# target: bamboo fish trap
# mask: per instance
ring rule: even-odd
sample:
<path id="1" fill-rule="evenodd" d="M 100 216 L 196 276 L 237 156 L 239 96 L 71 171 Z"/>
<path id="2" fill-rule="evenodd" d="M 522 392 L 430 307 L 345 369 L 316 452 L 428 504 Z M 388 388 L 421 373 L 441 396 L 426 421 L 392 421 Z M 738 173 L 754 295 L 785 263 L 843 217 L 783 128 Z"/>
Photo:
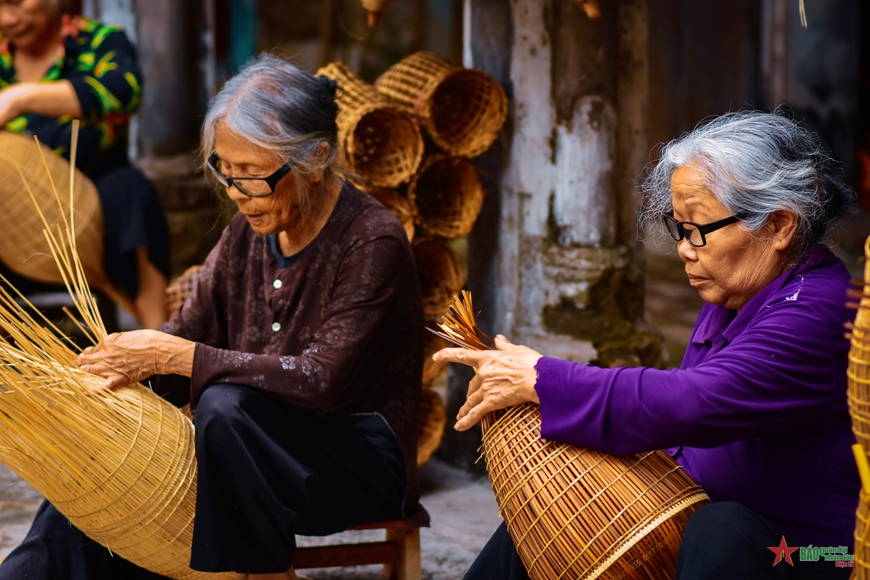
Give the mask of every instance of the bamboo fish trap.
<path id="1" fill-rule="evenodd" d="M 533 580 L 592 579 L 670 580 L 674 577 L 676 558 L 683 531 L 690 515 L 709 500 L 701 488 L 663 451 L 621 456 L 614 456 L 540 439 L 541 418 L 537 405 L 525 404 L 483 418 L 483 454 L 499 508 L 525 567 Z M 488 350 L 492 341 L 476 325 L 470 294 L 463 290 L 439 325 L 442 337 L 462 347 L 473 350 Z"/>
<path id="2" fill-rule="evenodd" d="M 846 324 L 850 329 L 849 337 L 851 342 L 847 375 L 848 386 L 847 391 L 849 408 L 853 430 L 857 443 L 853 448 L 862 482 L 856 518 L 854 557 L 854 569 L 851 579 L 856 580 L 870 579 L 870 467 L 868 463 L 870 447 L 870 236 L 865 243 L 865 269 L 863 281 L 856 281 L 862 290 L 850 290 L 849 295 L 859 300 L 854 324 Z"/>
<path id="3" fill-rule="evenodd" d="M 401 195 L 398 191 L 384 188 L 366 188 L 365 191 L 392 212 L 399 220 L 402 224 L 408 237 L 409 241 L 413 241 L 415 232 L 416 206 L 411 198 Z"/>
<path id="4" fill-rule="evenodd" d="M 471 230 L 483 206 L 485 195 L 485 189 L 479 178 L 477 170 L 470 162 L 464 159 L 440 154 L 435 154 L 425 158 L 418 172 L 414 177 L 408 187 L 409 195 L 415 199 L 417 210 L 417 221 L 423 231 L 433 236 L 451 239 L 467 235 Z"/>
<path id="5" fill-rule="evenodd" d="M 81 348 L 65 338 L 45 319 L 36 318 L 0 285 L 0 460 L 39 490 L 71 523 L 92 539 L 139 566 L 169 578 L 239 580 L 243 577 L 234 573 L 210 574 L 189 570 L 196 491 L 197 466 L 194 451 L 193 425 L 177 409 L 140 384 L 97 395 L 87 394 L 104 380 L 85 373 L 71 364 Z M 105 329 L 88 286 L 85 270 L 78 258 L 76 215 L 60 209 L 57 233 L 41 211 L 46 240 L 83 321 L 82 332 L 94 342 L 105 336 Z M 18 171 L 36 207 L 40 208 L 22 172 Z M 70 201 L 75 199 L 75 185 L 70 177 Z M 75 125 L 71 159 L 75 159 L 76 129 Z M 55 189 L 54 204 L 63 207 Z"/>
<path id="6" fill-rule="evenodd" d="M 457 254 L 445 243 L 441 240 L 430 238 L 418 238 L 412 245 L 423 302 L 425 317 L 429 320 L 436 320 L 446 312 L 454 298 L 460 291 L 465 283 L 465 274 Z"/>
<path id="7" fill-rule="evenodd" d="M 418 127 L 414 121 L 356 75 L 344 63 L 334 62 L 318 70 L 317 75 L 326 76 L 339 84 L 339 92 L 336 99 L 339 109 L 337 120 L 339 142 L 352 169 L 376 187 L 393 188 L 409 180 L 418 168 L 423 155 L 424 143 Z"/>
<path id="8" fill-rule="evenodd" d="M 0 130 L 0 184 L 3 184 L 0 196 L 0 215 L 4 215 L 4 236 L 15 243 L 0 243 L 0 258 L 12 270 L 21 276 L 47 284 L 64 284 L 52 257 L 46 250 L 42 223 L 23 184 L 21 174 L 27 175 L 28 187 L 34 197 L 34 201 L 50 224 L 61 223 L 62 210 L 55 202 L 55 184 L 73 182 L 70 202 L 76 213 L 75 235 L 77 245 L 81 250 L 81 263 L 91 287 L 102 290 L 116 302 L 131 310 L 129 299 L 111 285 L 103 267 L 103 217 L 97 190 L 93 183 L 66 161 L 41 144 L 25 136 Z"/>
<path id="9" fill-rule="evenodd" d="M 474 157 L 486 151 L 496 139 L 507 117 L 507 98 L 501 86 L 493 77 L 480 71 L 455 66 L 442 57 L 431 52 L 423 51 L 408 56 L 387 70 L 375 83 L 378 91 L 387 97 L 404 111 L 417 117 L 428 134 L 439 147 L 451 155 L 467 157 Z"/>

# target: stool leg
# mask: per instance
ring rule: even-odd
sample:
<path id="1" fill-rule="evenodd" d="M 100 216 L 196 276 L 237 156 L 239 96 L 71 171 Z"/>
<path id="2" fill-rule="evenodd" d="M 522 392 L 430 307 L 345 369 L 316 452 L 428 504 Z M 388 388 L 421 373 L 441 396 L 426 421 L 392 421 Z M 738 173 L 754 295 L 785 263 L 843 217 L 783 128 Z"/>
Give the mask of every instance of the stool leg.
<path id="1" fill-rule="evenodd" d="M 384 576 L 389 580 L 421 580 L 420 529 L 415 528 L 407 532 L 403 530 L 391 529 L 386 529 L 386 540 L 396 542 L 397 546 L 397 558 L 394 565 L 384 564 Z"/>

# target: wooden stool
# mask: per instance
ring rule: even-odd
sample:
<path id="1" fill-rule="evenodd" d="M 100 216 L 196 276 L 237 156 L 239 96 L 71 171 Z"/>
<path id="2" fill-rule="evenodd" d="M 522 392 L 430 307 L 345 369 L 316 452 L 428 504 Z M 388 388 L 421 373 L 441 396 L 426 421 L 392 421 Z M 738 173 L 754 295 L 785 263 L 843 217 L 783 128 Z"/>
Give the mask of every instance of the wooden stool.
<path id="1" fill-rule="evenodd" d="M 297 548 L 294 558 L 293 566 L 295 570 L 310 568 L 338 567 L 377 564 L 384 563 L 384 576 L 389 580 L 421 580 L 420 530 L 402 520 L 368 524 L 347 529 L 353 530 L 386 529 L 386 541 L 349 544 L 340 544 L 325 546 L 301 547 Z"/>

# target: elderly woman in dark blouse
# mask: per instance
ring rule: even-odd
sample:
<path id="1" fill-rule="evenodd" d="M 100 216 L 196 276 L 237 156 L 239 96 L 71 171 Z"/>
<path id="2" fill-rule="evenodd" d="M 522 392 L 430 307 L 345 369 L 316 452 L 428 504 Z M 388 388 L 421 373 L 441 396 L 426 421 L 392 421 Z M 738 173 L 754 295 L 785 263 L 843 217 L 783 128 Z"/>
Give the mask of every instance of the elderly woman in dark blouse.
<path id="1" fill-rule="evenodd" d="M 705 301 L 680 369 L 622 368 L 604 369 L 554 359 L 497 337 L 497 350 L 482 352 L 448 349 L 437 354 L 435 359 L 472 365 L 478 370 L 458 418 L 457 429 L 468 429 L 490 411 L 529 401 L 541 404 L 541 437 L 619 455 L 665 448 L 705 489 L 714 502 L 696 511 L 688 522 L 677 563 L 678 580 L 846 578 L 850 570 L 833 561 L 802 562 L 785 547 L 852 547 L 859 480 L 850 447 L 854 443 L 846 400 L 847 342 L 842 325 L 854 315 L 845 306 L 849 275 L 843 263 L 821 244 L 831 220 L 854 208 L 854 193 L 831 174 L 832 161 L 818 137 L 781 115 L 747 112 L 724 115 L 669 144 L 645 185 L 648 214 L 664 222 L 685 265 L 688 280 Z M 528 578 L 503 525 L 467 574 L 467 580 Z"/>
<path id="2" fill-rule="evenodd" d="M 227 83 L 211 105 L 202 132 L 208 170 L 215 175 L 239 210 L 206 261 L 189 300 L 162 329 L 113 334 L 78 358 L 80 368 L 105 377 L 105 390 L 149 378 L 155 391 L 180 405 L 189 402 L 196 413 L 196 450 L 199 472 L 191 568 L 207 572 L 236 571 L 261 579 L 293 578 L 294 534 L 325 535 L 371 521 L 402 518 L 423 526 L 429 518 L 418 502 L 415 459 L 422 353 L 423 315 L 412 253 L 402 225 L 382 205 L 339 178 L 334 164 L 337 154 L 335 82 L 315 77 L 282 60 L 265 55 Z M 125 568 L 109 578 L 153 577 Z M 51 578 L 70 578 L 63 572 Z"/>

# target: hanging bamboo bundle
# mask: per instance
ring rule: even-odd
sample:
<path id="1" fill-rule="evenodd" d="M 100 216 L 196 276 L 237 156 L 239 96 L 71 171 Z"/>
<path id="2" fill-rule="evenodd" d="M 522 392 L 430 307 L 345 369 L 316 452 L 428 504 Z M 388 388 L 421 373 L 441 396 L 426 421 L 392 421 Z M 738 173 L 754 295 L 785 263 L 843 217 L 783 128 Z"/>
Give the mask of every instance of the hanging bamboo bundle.
<path id="1" fill-rule="evenodd" d="M 418 238 L 412 245 L 424 308 L 424 313 L 427 319 L 432 320 L 436 319 L 446 312 L 454 298 L 460 291 L 465 283 L 465 274 L 458 256 L 447 244 L 440 240 L 429 238 Z"/>
<path id="2" fill-rule="evenodd" d="M 398 191 L 385 188 L 366 188 L 365 191 L 377 200 L 388 209 L 397 217 L 404 227 L 409 240 L 413 242 L 415 230 L 416 207 L 413 200 L 406 196 L 401 195 Z"/>
<path id="3" fill-rule="evenodd" d="M 471 230 L 482 208 L 486 192 L 479 178 L 477 170 L 471 163 L 464 159 L 436 153 L 425 158 L 418 172 L 408 186 L 409 194 L 414 196 L 417 208 L 417 221 L 423 231 L 433 236 L 451 239 L 467 235 Z"/>
<path id="4" fill-rule="evenodd" d="M 434 142 L 445 151 L 455 156 L 474 157 L 486 151 L 495 140 L 507 117 L 507 99 L 503 89 L 496 80 L 486 73 L 453 65 L 442 57 L 430 52 L 424 51 L 410 55 L 386 71 L 375 83 L 376 89 L 408 113 L 416 116 Z"/>
<path id="5" fill-rule="evenodd" d="M 701 488 L 666 454 L 660 451 L 621 456 L 613 456 L 564 444 L 540 440 L 541 417 L 537 405 L 525 404 L 483 418 L 483 450 L 491 483 L 502 515 L 524 565 L 533 580 L 576 579 L 603 579 L 670 580 L 674 576 L 676 557 L 684 528 L 692 512 L 710 501 Z M 442 337 L 474 351 L 490 349 L 492 341 L 477 328 L 470 294 L 463 290 L 440 325 Z"/>
<path id="6" fill-rule="evenodd" d="M 50 224 L 60 223 L 63 211 L 55 202 L 54 185 L 71 183 L 71 164 L 31 138 L 0 130 L 0 185 L 0 212 L 4 217 L 4 237 L 15 242 L 0 244 L 0 259 L 16 273 L 27 278 L 49 284 L 63 284 L 51 255 L 46 252 L 42 221 L 32 208 L 36 202 Z M 103 291 L 118 303 L 130 310 L 130 300 L 111 285 L 103 267 L 103 217 L 96 186 L 79 171 L 74 169 L 74 183 L 71 202 L 76 214 L 75 237 L 81 252 L 82 266 L 92 287 Z M 37 201 L 31 203 L 18 169 L 28 178 L 28 185 Z"/>
<path id="7" fill-rule="evenodd" d="M 192 424 L 177 409 L 140 384 L 97 395 L 88 394 L 104 380 L 85 373 L 71 365 L 80 350 L 45 319 L 36 319 L 0 286 L 0 327 L 4 337 L 0 344 L 0 461 L 27 480 L 83 533 L 133 563 L 172 579 L 240 579 L 240 574 L 203 574 L 189 569 L 196 491 L 196 465 Z M 70 216 L 59 210 L 58 234 L 54 234 L 44 213 L 40 212 L 48 245 L 83 322 L 82 330 L 94 343 L 105 336 L 105 329 L 87 283 L 86 273 L 78 257 L 76 217 L 71 205 Z M 70 200 L 75 200 L 75 187 L 71 177 Z M 35 207 L 42 207 L 27 186 Z M 62 205 L 55 189 L 53 204 Z M 75 159 L 75 136 L 72 151 Z"/>
<path id="8" fill-rule="evenodd" d="M 316 74 L 325 76 L 337 82 L 339 86 L 336 101 L 339 108 L 337 119 L 339 144 L 343 149 L 350 167 L 373 185 L 379 187 L 393 188 L 409 180 L 420 164 L 424 147 L 423 139 L 415 122 L 339 61 L 319 69 Z"/>

